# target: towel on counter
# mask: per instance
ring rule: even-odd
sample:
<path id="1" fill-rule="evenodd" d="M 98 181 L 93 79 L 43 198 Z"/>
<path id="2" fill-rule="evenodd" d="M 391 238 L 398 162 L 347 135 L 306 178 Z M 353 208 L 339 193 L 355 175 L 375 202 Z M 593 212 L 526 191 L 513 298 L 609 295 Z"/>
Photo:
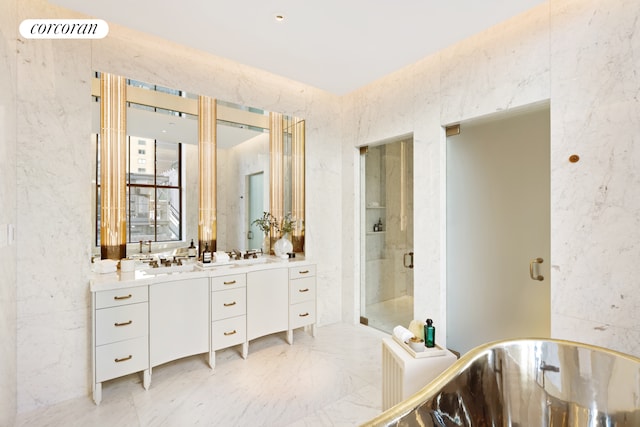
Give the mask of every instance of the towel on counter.
<path id="1" fill-rule="evenodd" d="M 214 262 L 220 263 L 229 262 L 230 258 L 228 254 L 226 252 L 222 251 L 216 251 L 214 254 Z"/>
<path id="2" fill-rule="evenodd" d="M 113 272 L 117 271 L 117 266 L 118 262 L 114 260 L 104 259 L 102 260 L 96 260 L 92 265 L 92 271 L 100 274 L 104 274 Z"/>
<path id="3" fill-rule="evenodd" d="M 414 334 L 406 328 L 402 326 L 399 325 L 393 328 L 393 335 L 397 338 L 401 340 L 402 342 L 406 342 L 410 340 L 410 339 L 414 337 Z"/>

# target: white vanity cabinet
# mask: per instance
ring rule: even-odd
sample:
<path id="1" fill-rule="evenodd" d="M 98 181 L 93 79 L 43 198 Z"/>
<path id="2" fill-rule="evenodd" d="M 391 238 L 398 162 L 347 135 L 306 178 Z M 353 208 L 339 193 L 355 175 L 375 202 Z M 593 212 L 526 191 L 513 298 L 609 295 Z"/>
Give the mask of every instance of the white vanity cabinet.
<path id="1" fill-rule="evenodd" d="M 242 357 L 246 359 L 248 350 L 247 337 L 247 323 L 246 278 L 246 274 L 236 274 L 211 278 L 211 347 L 209 365 L 215 368 L 215 351 L 237 345 L 242 345 Z"/>
<path id="2" fill-rule="evenodd" d="M 93 361 L 93 400 L 98 405 L 102 399 L 102 382 L 122 376 L 137 372 L 144 371 L 143 380 L 144 387 L 148 389 L 150 382 L 149 358 L 148 287 L 144 286 L 97 292 L 92 293 L 92 315 L 93 343 L 92 347 Z"/>
<path id="3" fill-rule="evenodd" d="M 149 342 L 151 367 L 184 357 L 209 352 L 209 279 L 205 277 L 164 282 L 151 285 L 149 291 L 149 310 L 150 332 Z"/>
<path id="4" fill-rule="evenodd" d="M 311 325 L 311 333 L 315 338 L 316 316 L 316 269 L 314 264 L 308 265 L 291 267 L 288 269 L 289 277 L 289 324 L 287 332 L 287 340 L 291 345 L 293 341 L 293 330 L 302 327 Z"/>
<path id="5" fill-rule="evenodd" d="M 247 272 L 247 341 L 276 332 L 286 331 L 288 327 L 288 301 L 289 297 L 288 280 L 288 268 L 279 268 Z"/>
<path id="6" fill-rule="evenodd" d="M 204 271 L 151 275 L 137 272 L 128 277 L 115 273 L 93 277 L 91 284 L 92 299 L 93 397 L 97 405 L 102 399 L 102 381 L 142 371 L 144 389 L 150 388 L 152 368 L 174 360 L 193 355 L 207 353 L 210 366 L 215 368 L 215 352 L 233 346 L 242 345 L 242 358 L 247 358 L 249 340 L 280 332 L 286 332 L 287 343 L 292 344 L 294 328 L 311 327 L 311 333 L 315 337 L 316 313 L 316 265 L 301 261 L 270 260 L 268 263 L 237 267 L 225 267 Z"/>

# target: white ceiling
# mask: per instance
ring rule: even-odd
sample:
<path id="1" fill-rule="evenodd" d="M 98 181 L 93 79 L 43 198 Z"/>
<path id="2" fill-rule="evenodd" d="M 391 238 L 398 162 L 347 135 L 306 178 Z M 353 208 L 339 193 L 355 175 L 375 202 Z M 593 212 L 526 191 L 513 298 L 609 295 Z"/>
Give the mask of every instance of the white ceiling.
<path id="1" fill-rule="evenodd" d="M 161 1 L 153 0 L 49 0 L 49 2 L 98 18 L 157 36 L 304 83 L 340 95 L 347 93 L 535 6 L 548 0 L 377 0 L 203 0 Z M 281 23 L 274 19 L 278 13 L 286 17 Z"/>

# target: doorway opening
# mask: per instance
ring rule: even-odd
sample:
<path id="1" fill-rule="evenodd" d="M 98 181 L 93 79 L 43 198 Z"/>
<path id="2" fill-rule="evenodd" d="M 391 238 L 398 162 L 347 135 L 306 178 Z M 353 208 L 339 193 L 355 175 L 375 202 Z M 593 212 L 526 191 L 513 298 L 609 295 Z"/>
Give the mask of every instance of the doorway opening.
<path id="1" fill-rule="evenodd" d="M 361 282 L 360 287 L 360 313 L 361 323 L 389 333 L 398 325 L 408 326 L 413 317 L 413 231 L 413 138 L 409 137 L 378 145 L 360 148 L 360 209 L 361 214 L 360 249 Z"/>
<path id="2" fill-rule="evenodd" d="M 248 214 L 247 218 L 248 222 L 247 227 L 247 241 L 246 246 L 248 250 L 257 250 L 261 249 L 263 240 L 263 233 L 258 226 L 258 225 L 253 222 L 254 220 L 262 217 L 264 209 L 264 172 L 258 172 L 247 176 L 248 184 Z"/>

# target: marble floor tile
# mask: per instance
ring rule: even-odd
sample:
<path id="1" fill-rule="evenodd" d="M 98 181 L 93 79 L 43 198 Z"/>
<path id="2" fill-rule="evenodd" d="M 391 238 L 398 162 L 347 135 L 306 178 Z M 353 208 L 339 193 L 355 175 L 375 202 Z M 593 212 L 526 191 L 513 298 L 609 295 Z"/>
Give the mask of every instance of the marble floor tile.
<path id="1" fill-rule="evenodd" d="M 395 326 L 400 325 L 408 328 L 409 324 L 413 318 L 413 296 L 404 295 L 399 297 L 367 305 L 366 310 L 366 316 L 369 322 L 369 326 L 391 334 Z"/>
<path id="2" fill-rule="evenodd" d="M 381 413 L 381 340 L 386 334 L 370 327 L 338 323 L 318 328 L 315 338 L 302 328 L 295 331 L 293 345 L 286 344 L 284 332 L 250 341 L 248 359 L 242 359 L 238 347 L 216 352 L 216 369 L 210 370 L 203 355 L 192 356 L 154 368 L 150 390 L 143 390 L 140 375 L 131 375 L 107 382 L 103 386 L 103 400 L 100 406 L 94 405 L 89 395 L 18 415 L 16 427 L 61 426 L 163 426 L 272 426 L 295 427 L 322 426 L 355 426 Z"/>

